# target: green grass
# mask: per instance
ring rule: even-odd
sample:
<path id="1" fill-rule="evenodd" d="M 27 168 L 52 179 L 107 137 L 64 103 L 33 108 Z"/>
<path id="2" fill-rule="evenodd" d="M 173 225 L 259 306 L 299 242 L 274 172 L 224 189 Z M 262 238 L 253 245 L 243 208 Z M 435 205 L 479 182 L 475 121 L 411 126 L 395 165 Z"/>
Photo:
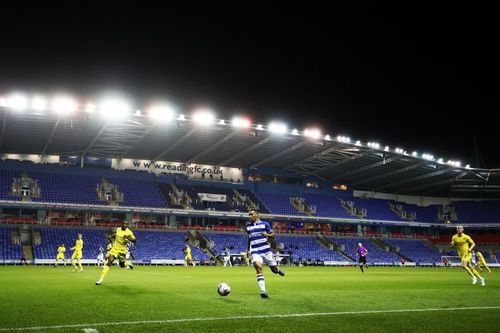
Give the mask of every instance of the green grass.
<path id="1" fill-rule="evenodd" d="M 494 271 L 492 275 L 486 274 L 487 287 L 473 286 L 465 272 L 459 269 L 437 268 L 369 268 L 364 275 L 356 267 L 285 267 L 286 277 L 274 276 L 266 267 L 265 274 L 270 299 L 260 299 L 253 267 L 158 267 L 140 266 L 133 270 L 124 270 L 113 266 L 102 286 L 94 286 L 101 269 L 87 266 L 84 273 L 73 273 L 70 267 L 27 267 L 0 267 L 0 332 L 13 328 L 83 324 L 77 327 L 41 328 L 30 332 L 83 332 L 85 328 L 93 328 L 100 332 L 253 332 L 420 332 L 424 330 L 455 333 L 466 330 L 491 333 L 500 327 L 500 271 Z M 422 309 L 461 308 L 465 307 L 499 307 L 494 309 L 355 314 L 337 314 L 345 312 Z M 321 315 L 291 317 L 222 319 L 230 316 L 330 313 Z M 229 283 L 233 290 L 228 297 L 219 297 L 216 292 L 216 284 L 223 281 Z M 177 322 L 163 322 L 169 319 L 220 318 L 222 320 L 204 320 Z M 164 321 L 137 324 L 125 323 L 109 325 L 127 321 Z"/>

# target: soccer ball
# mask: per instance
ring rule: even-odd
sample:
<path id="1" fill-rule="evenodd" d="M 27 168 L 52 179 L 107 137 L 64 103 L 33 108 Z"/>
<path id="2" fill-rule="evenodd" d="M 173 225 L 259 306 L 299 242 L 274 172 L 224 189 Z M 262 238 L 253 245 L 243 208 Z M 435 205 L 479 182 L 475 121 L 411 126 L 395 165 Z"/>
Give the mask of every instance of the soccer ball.
<path id="1" fill-rule="evenodd" d="M 220 296 L 226 296 L 230 293 L 231 289 L 229 285 L 226 283 L 223 282 L 219 284 L 217 288 L 217 291 Z"/>

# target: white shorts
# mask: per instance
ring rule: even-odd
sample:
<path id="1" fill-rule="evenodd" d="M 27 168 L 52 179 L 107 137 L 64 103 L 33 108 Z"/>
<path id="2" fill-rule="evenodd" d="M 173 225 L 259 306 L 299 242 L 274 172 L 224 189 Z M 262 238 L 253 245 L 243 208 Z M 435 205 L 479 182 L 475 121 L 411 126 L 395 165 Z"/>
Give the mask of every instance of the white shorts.
<path id="1" fill-rule="evenodd" d="M 267 266 L 273 267 L 271 266 L 277 266 L 277 264 L 274 256 L 272 252 L 266 252 L 268 253 L 258 254 L 251 254 L 251 262 L 253 263 L 257 262 L 261 263 L 261 264 L 265 262 Z"/>

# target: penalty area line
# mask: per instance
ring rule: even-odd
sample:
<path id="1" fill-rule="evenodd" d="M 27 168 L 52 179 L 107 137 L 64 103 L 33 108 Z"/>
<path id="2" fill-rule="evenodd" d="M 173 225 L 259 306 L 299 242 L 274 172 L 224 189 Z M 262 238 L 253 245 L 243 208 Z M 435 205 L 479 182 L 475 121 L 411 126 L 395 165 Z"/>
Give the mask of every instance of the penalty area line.
<path id="1" fill-rule="evenodd" d="M 88 327 L 126 325 L 155 324 L 184 323 L 206 321 L 220 321 L 231 320 L 254 319 L 290 318 L 297 317 L 332 316 L 350 315 L 373 314 L 403 313 L 430 312 L 462 311 L 477 310 L 499 310 L 500 306 L 486 306 L 484 307 L 462 307 L 440 308 L 433 308 L 380 310 L 347 311 L 339 312 L 298 313 L 286 314 L 262 315 L 235 316 L 229 317 L 212 317 L 186 318 L 162 320 L 125 321 L 115 322 L 89 323 L 46 326 L 21 327 L 17 328 L 0 328 L 0 331 L 32 331 L 53 329 L 76 328 Z"/>

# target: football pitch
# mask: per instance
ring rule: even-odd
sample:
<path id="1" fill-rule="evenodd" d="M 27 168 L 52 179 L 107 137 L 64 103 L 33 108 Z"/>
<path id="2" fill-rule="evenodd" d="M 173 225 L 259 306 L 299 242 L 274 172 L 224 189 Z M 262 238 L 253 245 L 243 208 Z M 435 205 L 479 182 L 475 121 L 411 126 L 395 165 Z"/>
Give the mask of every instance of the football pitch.
<path id="1" fill-rule="evenodd" d="M 89 266 L 81 273 L 72 272 L 72 267 L 5 267 L 0 267 L 0 332 L 85 332 L 89 333 L 122 332 L 351 332 L 496 332 L 500 331 L 500 270 L 493 270 L 493 275 L 485 274 L 487 286 L 473 285 L 464 271 L 458 268 L 370 268 L 362 275 L 357 267 L 284 267 L 286 277 L 272 274 L 266 266 L 264 271 L 269 299 L 260 298 L 254 269 L 250 267 L 165 267 L 140 266 L 129 270 L 112 267 L 103 285 L 94 285 L 100 274 L 100 268 Z M 232 290 L 228 296 L 220 297 L 215 290 L 220 282 L 227 282 Z"/>

